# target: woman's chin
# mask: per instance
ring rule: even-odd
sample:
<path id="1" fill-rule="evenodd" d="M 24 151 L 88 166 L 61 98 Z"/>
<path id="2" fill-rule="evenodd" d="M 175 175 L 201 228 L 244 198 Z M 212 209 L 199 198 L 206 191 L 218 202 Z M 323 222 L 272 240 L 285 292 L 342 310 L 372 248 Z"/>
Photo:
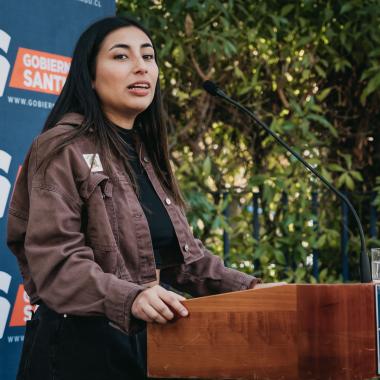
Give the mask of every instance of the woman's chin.
<path id="1" fill-rule="evenodd" d="M 130 104 L 129 102 L 129 104 L 125 106 L 125 108 L 128 112 L 128 114 L 135 114 L 136 116 L 144 111 L 148 108 L 151 103 L 147 104 L 148 103 L 140 104 Z"/>

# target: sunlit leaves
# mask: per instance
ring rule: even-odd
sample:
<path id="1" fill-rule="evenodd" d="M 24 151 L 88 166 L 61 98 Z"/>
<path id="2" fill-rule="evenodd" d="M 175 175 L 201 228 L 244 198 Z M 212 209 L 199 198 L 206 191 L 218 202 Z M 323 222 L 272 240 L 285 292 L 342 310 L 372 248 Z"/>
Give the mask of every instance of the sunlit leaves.
<path id="1" fill-rule="evenodd" d="M 374 188 L 376 169 L 375 147 L 379 152 L 380 36 L 380 6 L 378 0 L 360 1 L 356 0 L 287 2 L 230 0 L 180 1 L 119 0 L 119 13 L 132 14 L 150 30 L 157 47 L 161 73 L 160 79 L 168 121 L 173 161 L 181 187 L 189 203 L 188 217 L 196 235 L 202 238 L 215 254 L 223 253 L 223 230 L 229 231 L 231 244 L 231 265 L 247 272 L 259 274 L 266 280 L 313 281 L 310 259 L 313 248 L 320 251 L 319 282 L 339 281 L 340 265 L 339 253 L 341 221 L 338 201 L 298 163 L 259 128 L 230 106 L 205 94 L 202 88 L 203 79 L 212 79 L 229 94 L 245 105 L 269 125 L 328 179 L 342 190 L 376 191 L 372 203 L 380 208 L 380 178 Z M 259 193 L 259 242 L 253 238 L 253 197 Z M 350 231 L 352 251 L 357 247 L 356 231 Z M 318 196 L 316 210 L 311 198 L 316 192 Z M 260 261 L 260 268 L 252 266 L 255 260 Z M 229 217 L 224 216 L 228 204 Z"/>

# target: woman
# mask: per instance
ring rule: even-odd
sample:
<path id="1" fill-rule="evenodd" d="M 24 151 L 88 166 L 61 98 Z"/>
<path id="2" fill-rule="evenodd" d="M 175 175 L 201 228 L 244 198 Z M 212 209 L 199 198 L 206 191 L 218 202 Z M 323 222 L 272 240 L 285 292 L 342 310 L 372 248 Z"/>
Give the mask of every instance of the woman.
<path id="1" fill-rule="evenodd" d="M 183 212 L 185 205 L 170 166 L 165 125 L 162 116 L 156 51 L 148 32 L 133 20 L 115 17 L 97 21 L 83 33 L 76 46 L 66 84 L 46 122 L 43 133 L 36 138 L 27 156 L 16 185 L 9 210 L 8 245 L 16 256 L 31 303 L 40 305 L 27 327 L 18 379 L 107 379 L 140 379 L 146 376 L 146 349 L 145 322 L 165 323 L 177 316 L 187 317 L 188 312 L 181 302 L 185 298 L 166 289 L 163 284 L 196 296 L 253 288 L 259 279 L 224 267 L 220 259 L 209 252 L 192 234 Z"/>

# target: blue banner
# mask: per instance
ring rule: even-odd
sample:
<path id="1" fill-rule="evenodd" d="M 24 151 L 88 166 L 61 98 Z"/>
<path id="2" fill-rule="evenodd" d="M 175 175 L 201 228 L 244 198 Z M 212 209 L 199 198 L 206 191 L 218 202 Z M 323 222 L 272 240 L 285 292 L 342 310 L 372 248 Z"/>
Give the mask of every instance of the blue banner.
<path id="1" fill-rule="evenodd" d="M 0 4 L 0 177 L 0 380 L 15 380 L 23 339 L 25 322 L 30 318 L 32 308 L 23 287 L 16 260 L 6 246 L 6 221 L 7 209 L 15 180 L 23 162 L 24 157 L 33 139 L 41 130 L 45 120 L 64 84 L 70 65 L 71 57 L 76 40 L 87 26 L 98 19 L 115 14 L 115 0 L 2 0 Z"/>

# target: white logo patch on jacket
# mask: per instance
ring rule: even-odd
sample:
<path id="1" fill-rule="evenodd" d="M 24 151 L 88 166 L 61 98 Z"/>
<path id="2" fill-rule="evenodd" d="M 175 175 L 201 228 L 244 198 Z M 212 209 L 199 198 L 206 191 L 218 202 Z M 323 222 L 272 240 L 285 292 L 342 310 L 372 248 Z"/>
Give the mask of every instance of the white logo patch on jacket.
<path id="1" fill-rule="evenodd" d="M 94 158 L 94 154 L 83 154 L 83 157 L 86 162 L 88 166 L 91 170 L 91 172 L 96 172 L 103 171 L 103 168 L 101 163 L 100 158 L 98 153 L 96 153 Z"/>

